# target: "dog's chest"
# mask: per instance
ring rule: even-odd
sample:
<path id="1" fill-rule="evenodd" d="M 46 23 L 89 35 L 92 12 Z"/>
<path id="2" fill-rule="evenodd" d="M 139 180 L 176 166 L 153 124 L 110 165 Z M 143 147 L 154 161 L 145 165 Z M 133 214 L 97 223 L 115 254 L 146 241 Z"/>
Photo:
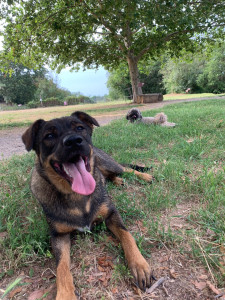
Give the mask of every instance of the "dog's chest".
<path id="1" fill-rule="evenodd" d="M 94 193 L 88 196 L 79 195 L 75 193 L 65 195 L 57 191 L 53 185 L 47 182 L 34 170 L 31 183 L 32 191 L 35 196 L 41 204 L 48 221 L 53 229 L 57 232 L 62 233 L 66 233 L 71 232 L 74 230 L 83 231 L 81 232 L 89 231 L 92 227 L 94 222 L 98 219 L 100 210 L 104 203 L 108 202 L 107 194 L 104 186 L 102 182 L 98 180 Z"/>
<path id="2" fill-rule="evenodd" d="M 53 228 L 59 233 L 66 233 L 71 232 L 75 230 L 82 232 L 87 232 L 91 230 L 96 222 L 100 220 L 102 221 L 105 218 L 99 218 L 103 207 L 105 206 L 105 198 L 99 197 L 99 193 L 95 193 L 88 197 L 77 197 L 77 195 L 70 195 L 62 197 L 60 200 L 51 212 L 48 215 L 48 210 L 43 207 L 46 215 L 50 222 Z"/>

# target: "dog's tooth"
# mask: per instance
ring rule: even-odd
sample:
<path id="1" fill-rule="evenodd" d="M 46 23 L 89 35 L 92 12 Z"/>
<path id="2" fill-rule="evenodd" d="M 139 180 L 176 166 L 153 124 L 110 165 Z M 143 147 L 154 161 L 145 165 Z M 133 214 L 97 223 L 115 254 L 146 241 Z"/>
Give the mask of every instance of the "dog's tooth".
<path id="1" fill-rule="evenodd" d="M 71 176 L 70 172 L 63 163 L 63 168 L 66 174 L 70 176 Z"/>

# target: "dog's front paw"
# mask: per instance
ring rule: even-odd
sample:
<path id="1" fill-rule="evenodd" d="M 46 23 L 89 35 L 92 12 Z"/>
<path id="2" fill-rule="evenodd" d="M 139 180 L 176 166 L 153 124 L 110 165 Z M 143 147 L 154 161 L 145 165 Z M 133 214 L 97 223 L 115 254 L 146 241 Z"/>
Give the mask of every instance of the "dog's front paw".
<path id="1" fill-rule="evenodd" d="M 136 260 L 131 262 L 129 265 L 129 267 L 133 276 L 135 280 L 135 282 L 139 287 L 141 289 L 144 291 L 151 286 L 151 279 L 152 277 L 150 267 L 149 265 L 142 255 L 140 255 Z"/>
<path id="2" fill-rule="evenodd" d="M 150 184 L 153 180 L 153 176 L 147 173 L 139 173 L 138 176 L 140 178 L 147 182 L 150 182 Z"/>
<path id="3" fill-rule="evenodd" d="M 68 292 L 70 293 L 57 293 L 56 300 L 77 300 L 77 298 L 73 292 L 72 293 Z"/>
<path id="4" fill-rule="evenodd" d="M 112 180 L 115 185 L 120 186 L 124 185 L 124 181 L 123 178 L 118 177 L 114 177 Z"/>

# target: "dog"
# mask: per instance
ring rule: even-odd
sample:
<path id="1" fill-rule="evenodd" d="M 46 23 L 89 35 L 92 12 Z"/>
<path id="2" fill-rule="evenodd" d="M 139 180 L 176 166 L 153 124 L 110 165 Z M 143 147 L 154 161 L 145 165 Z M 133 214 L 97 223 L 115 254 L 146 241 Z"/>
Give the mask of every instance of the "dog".
<path id="1" fill-rule="evenodd" d="M 70 233 L 76 230 L 80 231 L 91 230 L 94 224 L 103 221 L 109 229 L 120 241 L 129 267 L 136 283 L 143 290 L 150 286 L 152 277 L 149 265 L 139 251 L 134 239 L 125 226 L 119 213 L 107 194 L 105 182 L 107 178 L 120 185 L 122 179 L 117 177 L 125 172 L 133 172 L 147 181 L 151 181 L 151 175 L 134 171 L 119 164 L 102 150 L 93 146 L 91 138 L 94 126 L 99 126 L 97 120 L 83 112 L 77 111 L 66 117 L 58 118 L 47 121 L 40 119 L 34 122 L 25 132 L 22 136 L 22 140 L 25 145 L 27 151 L 35 150 L 36 154 L 36 160 L 31 179 L 31 189 L 33 194 L 42 206 L 50 229 L 52 249 L 56 260 L 56 281 L 57 289 L 56 300 L 73 300 L 77 299 L 72 275 L 70 271 Z"/>
<path id="2" fill-rule="evenodd" d="M 127 112 L 126 119 L 130 121 L 132 123 L 136 121 L 141 122 L 145 124 L 151 124 L 163 126 L 168 127 L 175 127 L 176 125 L 177 124 L 173 123 L 167 121 L 167 116 L 162 112 L 155 115 L 155 117 L 143 117 L 140 110 L 136 108 L 133 108 Z"/>

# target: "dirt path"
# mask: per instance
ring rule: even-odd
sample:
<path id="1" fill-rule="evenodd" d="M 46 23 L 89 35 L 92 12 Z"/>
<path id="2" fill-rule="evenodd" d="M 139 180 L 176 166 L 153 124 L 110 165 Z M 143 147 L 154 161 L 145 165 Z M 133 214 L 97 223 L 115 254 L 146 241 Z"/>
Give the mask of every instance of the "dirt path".
<path id="1" fill-rule="evenodd" d="M 16 155 L 27 153 L 21 140 L 21 136 L 27 127 L 21 127 L 19 128 L 15 128 L 3 130 L 0 130 L 0 160 L 6 159 L 10 157 L 14 154 L 18 154 Z M 203 98 L 172 100 L 158 103 L 146 104 L 138 108 L 142 111 L 156 109 L 172 104 L 185 102 L 189 102 L 205 100 L 219 98 L 217 97 L 213 97 L 211 98 Z M 98 121 L 101 126 L 105 125 L 113 120 L 118 119 L 125 117 L 126 113 L 118 108 L 118 111 L 112 112 L 104 115 L 100 115 L 96 114 L 94 116 Z M 221 99 L 225 99 L 225 97 L 220 97 Z"/>

